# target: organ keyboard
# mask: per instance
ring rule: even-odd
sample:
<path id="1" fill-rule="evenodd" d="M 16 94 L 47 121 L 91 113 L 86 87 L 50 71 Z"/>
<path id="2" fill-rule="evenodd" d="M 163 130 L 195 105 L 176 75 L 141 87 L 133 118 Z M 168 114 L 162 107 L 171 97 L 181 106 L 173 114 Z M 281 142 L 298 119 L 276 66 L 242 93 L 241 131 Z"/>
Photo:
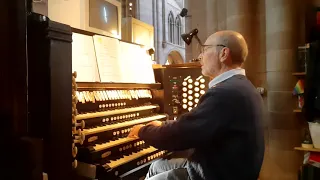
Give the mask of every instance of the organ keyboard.
<path id="1" fill-rule="evenodd" d="M 102 179 L 106 177 L 113 179 L 119 179 L 121 175 L 141 166 L 145 165 L 158 158 L 165 156 L 166 152 L 157 149 L 147 144 L 142 140 L 137 138 L 128 138 L 127 136 L 134 125 L 142 124 L 146 124 L 152 121 L 163 121 L 167 119 L 167 115 L 159 113 L 160 109 L 159 105 L 154 101 L 153 94 L 153 90 L 161 87 L 159 83 L 157 86 L 136 84 L 119 84 L 119 87 L 114 87 L 111 82 L 109 88 L 107 83 L 77 83 L 77 91 L 74 93 L 78 102 L 73 108 L 73 112 L 77 114 L 72 118 L 76 121 L 72 130 L 74 134 L 78 134 L 74 141 L 77 144 L 75 148 L 77 152 L 73 152 L 76 156 L 78 166 L 76 170 L 81 175 L 93 179 Z"/>

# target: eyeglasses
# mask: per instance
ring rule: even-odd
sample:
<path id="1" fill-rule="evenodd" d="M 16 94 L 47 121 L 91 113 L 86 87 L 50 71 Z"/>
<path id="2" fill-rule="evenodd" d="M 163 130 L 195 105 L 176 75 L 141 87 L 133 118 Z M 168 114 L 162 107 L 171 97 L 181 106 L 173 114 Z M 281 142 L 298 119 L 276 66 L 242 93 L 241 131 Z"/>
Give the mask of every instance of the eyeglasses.
<path id="1" fill-rule="evenodd" d="M 202 54 L 208 49 L 212 47 L 218 46 L 221 47 L 228 47 L 226 46 L 221 44 L 213 45 L 204 45 L 198 44 L 198 47 L 197 47 L 200 54 Z"/>

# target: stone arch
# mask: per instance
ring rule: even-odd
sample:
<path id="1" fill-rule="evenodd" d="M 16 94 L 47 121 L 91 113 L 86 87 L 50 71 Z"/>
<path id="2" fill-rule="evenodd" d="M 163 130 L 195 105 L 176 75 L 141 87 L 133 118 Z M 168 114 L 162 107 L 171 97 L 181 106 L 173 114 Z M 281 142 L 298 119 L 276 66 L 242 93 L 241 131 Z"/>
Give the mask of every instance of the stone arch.
<path id="1" fill-rule="evenodd" d="M 184 63 L 183 57 L 182 56 L 179 51 L 175 50 L 173 50 L 167 55 L 167 59 L 165 64 L 180 64 Z"/>

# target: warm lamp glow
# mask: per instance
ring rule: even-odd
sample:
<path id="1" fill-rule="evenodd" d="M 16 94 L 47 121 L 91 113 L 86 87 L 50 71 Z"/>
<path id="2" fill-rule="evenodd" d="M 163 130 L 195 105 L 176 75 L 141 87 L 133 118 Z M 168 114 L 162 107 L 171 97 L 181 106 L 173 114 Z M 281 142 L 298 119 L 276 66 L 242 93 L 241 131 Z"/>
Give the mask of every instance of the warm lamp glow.
<path id="1" fill-rule="evenodd" d="M 120 38 L 119 34 L 118 36 L 118 31 L 116 30 L 111 30 L 112 35 L 117 38 Z"/>
<path id="2" fill-rule="evenodd" d="M 110 32 L 114 35 L 117 35 L 117 33 L 118 35 L 117 30 L 113 30 Z"/>
<path id="3" fill-rule="evenodd" d="M 135 40 L 135 43 L 140 44 L 142 44 L 142 40 L 138 38 Z"/>

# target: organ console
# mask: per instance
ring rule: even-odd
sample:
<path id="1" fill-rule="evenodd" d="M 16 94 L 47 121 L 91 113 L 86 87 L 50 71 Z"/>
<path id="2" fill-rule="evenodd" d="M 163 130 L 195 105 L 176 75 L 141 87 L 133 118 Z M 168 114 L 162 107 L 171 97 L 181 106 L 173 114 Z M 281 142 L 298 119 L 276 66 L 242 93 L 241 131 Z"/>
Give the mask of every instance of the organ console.
<path id="1" fill-rule="evenodd" d="M 146 174 L 149 164 L 154 160 L 158 158 L 167 156 L 169 152 L 157 149 L 145 143 L 144 141 L 137 138 L 128 138 L 127 136 L 134 125 L 143 124 L 156 120 L 163 121 L 169 118 L 175 119 L 179 116 L 189 111 L 198 104 L 200 96 L 207 91 L 209 79 L 201 75 L 201 67 L 194 63 L 190 65 L 178 65 L 164 66 L 159 69 L 154 69 L 157 84 L 95 83 L 84 83 L 80 82 L 72 85 L 78 89 L 74 92 L 77 104 L 73 106 L 73 111 L 77 114 L 73 116 L 74 122 L 73 133 L 78 135 L 74 142 L 78 153 L 76 157 L 78 163 L 75 171 L 80 175 L 93 179 L 102 179 L 106 178 L 115 179 L 138 179 Z"/>
<path id="2" fill-rule="evenodd" d="M 93 179 L 114 178 L 130 178 L 137 179 L 136 174 L 126 174 L 127 172 L 143 166 L 147 169 L 147 165 L 155 159 L 165 156 L 166 152 L 150 146 L 143 141 L 137 138 L 128 138 L 127 136 L 134 125 L 145 124 L 155 120 L 162 121 L 167 120 L 167 115 L 160 112 L 160 106 L 156 104 L 153 98 L 153 91 L 157 91 L 161 86 L 160 84 L 121 84 L 115 85 L 112 83 L 77 83 L 77 90 L 75 94 L 78 101 L 74 109 L 77 115 L 73 118 L 77 126 L 73 128 L 73 133 L 82 134 L 74 141 L 78 150 L 77 157 L 78 165 L 76 169 L 77 173 L 83 176 Z M 146 172 L 139 169 L 142 177 Z"/>
<path id="3" fill-rule="evenodd" d="M 72 47 L 71 40 L 72 30 L 69 26 L 54 22 L 39 14 L 30 14 L 28 18 L 28 108 L 28 126 L 29 136 L 41 140 L 43 151 L 43 160 L 38 171 L 45 172 L 49 179 L 72 179 L 76 180 L 93 179 L 127 179 L 132 180 L 141 178 L 145 175 L 149 165 L 156 159 L 168 156 L 171 152 L 158 149 L 147 144 L 143 140 L 136 138 L 127 138 L 128 133 L 134 125 L 145 124 L 155 120 L 164 121 L 168 119 L 176 119 L 182 114 L 187 112 L 197 105 L 198 99 L 206 91 L 209 80 L 201 75 L 200 67 L 196 65 L 165 66 L 154 70 L 157 83 L 149 84 L 121 83 L 77 82 L 77 72 L 72 72 Z"/>

